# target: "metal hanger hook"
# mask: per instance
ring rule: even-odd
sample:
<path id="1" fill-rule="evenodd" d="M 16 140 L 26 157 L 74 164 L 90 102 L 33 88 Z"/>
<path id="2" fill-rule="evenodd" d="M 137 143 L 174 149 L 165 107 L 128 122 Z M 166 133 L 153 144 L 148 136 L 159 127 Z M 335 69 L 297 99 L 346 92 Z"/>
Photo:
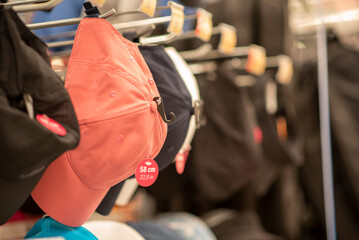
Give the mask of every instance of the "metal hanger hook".
<path id="1" fill-rule="evenodd" d="M 167 117 L 165 111 L 164 103 L 162 98 L 160 97 L 156 97 L 153 99 L 157 104 L 157 109 L 161 117 L 165 123 L 172 123 L 176 118 L 175 114 L 172 112 L 169 113 L 170 117 L 170 119 L 167 119 Z"/>

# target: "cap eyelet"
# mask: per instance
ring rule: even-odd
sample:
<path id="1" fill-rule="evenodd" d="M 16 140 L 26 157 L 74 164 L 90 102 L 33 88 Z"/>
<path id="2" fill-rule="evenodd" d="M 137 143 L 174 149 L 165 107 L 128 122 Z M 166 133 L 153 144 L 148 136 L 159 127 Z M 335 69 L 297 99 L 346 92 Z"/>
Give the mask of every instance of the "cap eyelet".
<path id="1" fill-rule="evenodd" d="M 110 96 L 113 97 L 117 95 L 116 91 L 114 89 L 112 92 L 111 90 Z"/>
<path id="2" fill-rule="evenodd" d="M 123 140 L 124 136 L 123 135 L 119 135 L 119 137 L 117 139 L 118 142 L 121 142 Z"/>

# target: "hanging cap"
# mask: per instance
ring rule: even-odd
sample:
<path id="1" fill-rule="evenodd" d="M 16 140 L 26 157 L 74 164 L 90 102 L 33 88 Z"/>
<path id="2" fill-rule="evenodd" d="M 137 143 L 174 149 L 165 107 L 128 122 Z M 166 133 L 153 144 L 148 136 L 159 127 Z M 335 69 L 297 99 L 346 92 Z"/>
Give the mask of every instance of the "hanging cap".
<path id="1" fill-rule="evenodd" d="M 68 68 L 65 85 L 73 101 L 80 125 L 81 141 L 77 149 L 65 153 L 50 166 L 32 193 L 33 199 L 45 212 L 59 222 L 71 226 L 80 226 L 91 216 L 109 189 L 114 185 L 134 174 L 137 166 L 141 161 L 147 158 L 154 158 L 160 151 L 167 135 L 167 125 L 162 119 L 157 109 L 157 104 L 153 99 L 159 95 L 156 85 L 148 83 L 152 75 L 138 49 L 137 45 L 123 38 L 106 20 L 97 18 L 85 18 L 81 22 L 77 31 Z"/>
<path id="2" fill-rule="evenodd" d="M 48 57 L 46 45 L 26 27 L 13 10 L 0 6 L 0 21 L 1 29 L 0 52 L 0 161 L 0 224 L 4 223 L 18 210 L 28 197 L 48 165 L 65 151 L 75 148 L 79 142 L 79 127 L 73 106 L 69 96 L 60 79 L 51 68 Z M 29 115 L 35 118 L 30 118 L 27 113 L 30 108 Z"/>
<path id="3" fill-rule="evenodd" d="M 168 133 L 164 144 L 160 152 L 156 157 L 155 160 L 158 164 L 160 170 L 162 170 L 171 164 L 174 160 L 185 139 L 192 113 L 192 102 L 191 97 L 184 83 L 178 73 L 178 72 L 162 46 L 140 46 L 140 51 L 147 63 L 154 78 L 149 80 L 150 84 L 156 84 L 161 96 L 166 104 L 166 109 L 175 112 L 176 116 L 176 120 L 172 123 L 168 123 Z M 105 197 L 96 211 L 101 214 L 106 215 L 110 213 L 122 188 L 122 182 L 116 186 L 112 187 Z"/>

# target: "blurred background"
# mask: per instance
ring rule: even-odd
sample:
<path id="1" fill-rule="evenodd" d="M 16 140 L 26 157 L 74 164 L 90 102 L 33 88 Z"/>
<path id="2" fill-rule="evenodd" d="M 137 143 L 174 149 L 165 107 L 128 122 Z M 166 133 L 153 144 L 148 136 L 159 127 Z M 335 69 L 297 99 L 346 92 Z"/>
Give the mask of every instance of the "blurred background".
<path id="1" fill-rule="evenodd" d="M 108 217 L 95 213 L 92 219 L 109 219 L 123 222 L 147 220 L 158 214 L 172 212 L 187 212 L 200 218 L 207 224 L 218 240 L 272 240 L 276 239 L 309 240 L 334 239 L 327 236 L 324 201 L 332 196 L 324 193 L 323 186 L 321 132 L 320 108 L 318 92 L 322 86 L 318 84 L 318 44 L 324 44 L 328 57 L 320 59 L 328 68 L 329 95 L 322 97 L 329 100 L 329 115 L 323 115 L 330 123 L 333 182 L 327 182 L 334 190 L 337 239 L 350 240 L 359 238 L 359 112 L 359 0 L 183 0 L 175 2 L 185 5 L 185 15 L 194 14 L 199 6 L 213 14 L 213 26 L 223 23 L 235 26 L 237 38 L 236 48 L 254 45 L 262 46 L 268 59 L 264 72 L 260 74 L 249 73 L 243 66 L 250 58 L 235 56 L 214 59 L 216 70 L 202 70 L 195 73 L 204 105 L 203 113 L 206 117 L 206 124 L 196 131 L 183 175 L 177 173 L 175 163 L 161 172 L 156 182 L 148 188 L 138 188 L 128 204 L 115 206 Z M 113 8 L 118 12 L 138 10 L 141 0 L 108 0 L 102 5 L 98 5 L 101 14 Z M 167 47 L 173 47 L 179 52 L 195 50 L 205 43 L 196 37 L 161 44 Z M 278 76 L 279 64 L 270 65 L 270 58 L 283 55 L 289 57 L 291 65 L 289 78 L 284 84 Z M 53 10 L 67 7 L 75 11 L 71 17 L 61 13 L 51 20 L 82 16 L 82 0 L 65 0 Z M 63 78 L 66 74 L 66 57 L 57 66 L 59 53 L 71 50 L 71 47 L 49 48 L 53 58 L 53 66 Z M 76 31 L 76 24 L 67 29 L 57 28 L 33 31 L 47 42 L 53 41 L 45 36 Z M 45 22 L 50 12 L 27 12 L 19 14 L 25 22 Z M 6 224 L 0 228 L 0 239 L 9 239 L 12 231 L 27 231 L 32 224 L 23 224 L 16 227 Z M 113 24 L 149 18 L 141 14 L 125 14 L 107 18 Z M 26 214 L 41 215 L 41 211 L 30 198 L 22 208 Z M 166 33 L 167 24 L 162 24 L 143 36 L 157 35 Z M 209 42 L 215 50 L 220 42 L 220 35 L 213 35 Z M 183 31 L 189 31 L 195 28 L 196 20 L 187 20 Z M 325 26 L 325 41 L 318 41 L 318 28 Z M 169 16 L 170 10 L 157 11 L 154 17 Z M 187 60 L 188 65 L 202 64 L 201 58 Z M 169 1 L 159 0 L 156 6 L 164 6 Z M 74 39 L 65 35 L 56 41 Z"/>

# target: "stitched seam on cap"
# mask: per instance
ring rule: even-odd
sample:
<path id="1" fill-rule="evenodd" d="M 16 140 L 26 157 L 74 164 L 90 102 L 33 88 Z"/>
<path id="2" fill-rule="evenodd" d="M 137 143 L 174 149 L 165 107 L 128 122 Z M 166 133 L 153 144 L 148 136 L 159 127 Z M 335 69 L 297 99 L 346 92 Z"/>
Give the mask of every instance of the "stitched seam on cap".
<path id="1" fill-rule="evenodd" d="M 98 190 L 102 188 L 95 188 L 91 187 L 86 183 L 83 180 L 81 176 L 76 169 L 80 168 L 78 167 L 77 167 L 75 162 L 72 161 L 70 155 L 68 155 L 68 161 L 72 169 L 78 178 L 84 185 L 90 189 L 97 191 Z M 144 143 L 145 145 L 146 139 L 144 138 L 143 137 L 144 141 L 142 141 L 141 145 L 138 146 L 135 152 L 137 152 L 140 147 L 143 147 Z M 107 177 L 113 175 L 115 171 L 105 176 Z M 138 111 L 135 112 L 137 112 L 142 111 L 147 109 L 142 109 Z M 149 111 L 151 111 L 150 106 L 148 107 Z M 148 131 L 146 133 L 147 135 L 145 136 L 148 136 Z M 68 152 L 65 153 L 69 154 Z M 130 177 L 132 175 L 131 173 Z M 134 111 L 133 113 L 135 113 Z M 113 119 L 115 119 L 114 117 Z"/>
<path id="2" fill-rule="evenodd" d="M 141 108 L 137 108 L 134 110 L 129 112 L 127 110 L 118 112 L 111 115 L 105 116 L 101 116 L 101 118 L 83 119 L 79 121 L 79 125 L 89 125 L 113 119 L 130 115 L 141 111 L 144 109 L 149 108 L 149 104 L 145 104 L 144 106 L 141 106 Z M 128 113 L 123 114 L 123 112 L 127 112 Z"/>
<path id="3" fill-rule="evenodd" d="M 148 135 L 149 137 L 151 132 L 152 133 L 154 128 L 153 124 L 152 127 L 149 128 L 146 133 L 144 138 L 141 138 L 144 140 L 140 143 L 142 144 L 138 144 L 136 150 L 132 152 L 136 153 L 135 154 L 137 153 L 139 149 L 143 148 L 143 147 L 147 141 L 148 139 Z M 110 177 L 114 177 L 113 176 L 116 172 L 114 171 L 110 174 L 109 175 Z M 133 175 L 134 173 L 129 174 L 131 175 L 125 176 L 127 177 L 123 179 L 125 179 Z M 144 159 L 147 157 L 145 156 L 142 158 Z M 153 110 L 149 110 L 151 115 L 151 111 Z M 147 116 L 147 119 L 146 120 L 149 118 Z M 149 114 L 148 116 L 150 116 Z M 144 121 L 146 122 L 148 121 Z"/>
<path id="4" fill-rule="evenodd" d="M 90 21 L 97 21 L 102 25 L 108 29 L 106 30 L 108 30 L 121 40 L 121 42 L 132 47 L 137 46 L 135 43 L 133 43 L 122 36 L 107 20 L 98 18 L 86 18 L 83 20 Z"/>
<path id="5" fill-rule="evenodd" d="M 76 61 L 73 62 L 81 63 L 84 65 L 90 66 L 96 68 L 96 69 L 105 70 L 121 75 L 132 83 L 140 92 L 145 100 L 151 101 L 152 100 L 149 95 L 144 93 L 147 93 L 147 90 L 142 87 L 136 79 L 136 78 L 131 75 L 127 72 L 125 71 L 121 71 L 117 69 L 110 67 L 112 66 L 107 66 L 101 65 L 101 67 L 99 67 L 99 66 L 89 62 L 76 60 Z"/>
<path id="6" fill-rule="evenodd" d="M 70 74 L 72 70 L 72 62 L 76 62 L 76 58 L 75 58 L 78 53 L 78 47 L 77 47 L 80 35 L 80 32 L 82 32 L 82 21 L 81 21 L 78 27 L 75 35 L 74 42 L 72 49 L 72 50 L 68 63 L 68 67 L 65 79 L 65 81 L 64 85 L 66 89 L 69 89 L 71 83 L 69 78 L 68 77 Z"/>
<path id="7" fill-rule="evenodd" d="M 160 112 L 156 112 L 157 120 L 156 122 L 157 128 L 159 132 L 159 142 L 162 144 L 159 144 L 157 151 L 158 154 L 161 149 L 163 145 L 165 140 L 164 136 L 162 136 L 162 134 L 163 130 L 164 130 L 162 126 L 166 126 L 167 127 L 167 131 L 166 131 L 167 133 L 168 129 L 167 125 L 165 125 L 161 122 L 163 121 L 159 113 Z"/>

